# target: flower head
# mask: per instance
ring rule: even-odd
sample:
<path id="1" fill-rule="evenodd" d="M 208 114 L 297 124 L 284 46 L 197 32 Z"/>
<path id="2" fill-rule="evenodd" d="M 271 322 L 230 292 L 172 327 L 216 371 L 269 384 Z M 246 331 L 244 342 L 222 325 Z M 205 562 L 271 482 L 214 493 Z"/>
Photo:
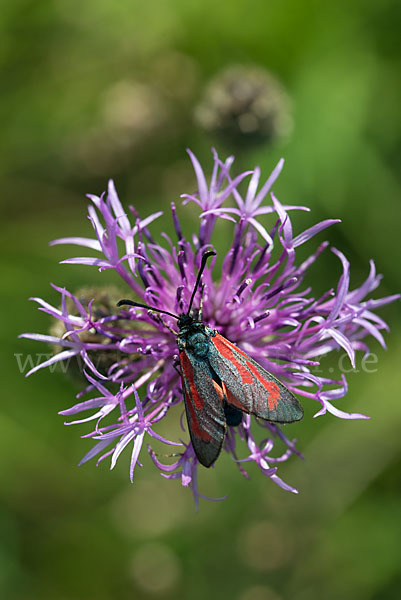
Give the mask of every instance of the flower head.
<path id="1" fill-rule="evenodd" d="M 257 145 L 273 143 L 279 139 L 288 136 L 292 128 L 291 108 L 289 99 L 283 87 L 273 74 L 268 72 L 264 68 L 253 65 L 231 65 L 216 74 L 205 87 L 201 100 L 195 110 L 195 119 L 199 126 L 231 147 L 237 144 L 240 149 Z"/>
<path id="2" fill-rule="evenodd" d="M 288 211 L 306 207 L 282 205 L 271 190 L 282 167 L 281 161 L 258 193 L 259 170 L 243 173 L 232 179 L 229 173 L 232 159 L 222 163 L 214 151 L 214 168 L 209 186 L 198 160 L 190 153 L 198 184 L 198 193 L 183 196 L 199 207 L 200 226 L 198 235 L 184 236 L 174 204 L 171 213 L 177 240 L 174 244 L 166 234 L 160 242 L 155 241 L 150 230 L 153 220 L 161 216 L 160 212 L 143 219 L 131 208 L 133 219 L 123 210 L 112 181 L 105 196 L 90 196 L 89 217 L 95 233 L 95 238 L 63 238 L 52 243 L 77 244 L 98 253 L 97 257 L 69 258 L 64 263 L 96 266 L 100 271 L 114 269 L 127 289 L 124 295 L 158 310 L 178 315 L 188 311 L 203 254 L 212 249 L 216 219 L 239 217 L 232 225 L 231 243 L 218 268 L 214 258 L 202 274 L 203 322 L 220 333 L 248 354 L 302 400 L 318 402 L 317 416 L 328 412 L 345 419 L 368 418 L 364 415 L 344 412 L 334 404 L 348 392 L 344 373 L 334 378 L 316 370 L 321 357 L 335 350 L 343 349 L 354 367 L 356 351 L 370 352 L 365 339 L 374 336 L 384 347 L 383 331 L 389 328 L 373 311 L 399 297 L 369 298 L 380 282 L 372 260 L 367 280 L 358 288 L 350 289 L 350 264 L 339 250 L 331 248 L 338 260 L 341 275 L 336 285 L 317 298 L 303 284 L 309 268 L 330 244 L 323 242 L 301 263 L 297 262 L 296 249 L 338 220 L 324 220 L 295 235 Z M 149 444 L 148 449 L 155 465 L 166 478 L 177 478 L 198 497 L 197 476 L 198 461 L 186 432 L 183 440 L 163 438 L 157 431 L 159 422 L 168 417 L 173 406 L 183 402 L 181 382 L 177 367 L 176 320 L 171 316 L 136 307 L 108 312 L 96 310 L 96 298 L 84 303 L 64 288 L 52 286 L 61 297 L 61 308 L 35 297 L 41 309 L 62 323 L 64 335 L 23 334 L 28 338 L 51 343 L 63 349 L 28 374 L 48 365 L 78 357 L 83 363 L 87 386 L 79 395 L 79 402 L 60 414 L 75 418 L 67 424 L 95 421 L 95 428 L 86 435 L 96 442 L 81 462 L 98 455 L 100 461 L 110 456 L 112 469 L 124 448 L 131 447 L 131 480 L 145 440 L 175 447 L 175 462 L 166 464 Z M 278 464 L 300 453 L 278 425 L 244 415 L 240 425 L 228 428 L 223 448 L 236 462 L 244 476 L 246 463 L 252 460 L 267 477 L 284 489 L 297 492 L 277 475 Z M 257 219 L 260 214 L 271 214 L 272 221 L 269 233 Z M 245 201 L 238 190 L 239 182 L 251 174 Z M 97 353 L 110 352 L 111 360 L 96 364 Z M 195 312 L 199 310 L 200 294 L 196 294 L 193 305 Z M 285 446 L 284 452 L 277 454 L 276 441 Z M 254 427 L 265 430 L 262 442 Z M 237 207 L 224 206 L 233 197 Z M 75 419 L 83 411 L 84 417 Z"/>

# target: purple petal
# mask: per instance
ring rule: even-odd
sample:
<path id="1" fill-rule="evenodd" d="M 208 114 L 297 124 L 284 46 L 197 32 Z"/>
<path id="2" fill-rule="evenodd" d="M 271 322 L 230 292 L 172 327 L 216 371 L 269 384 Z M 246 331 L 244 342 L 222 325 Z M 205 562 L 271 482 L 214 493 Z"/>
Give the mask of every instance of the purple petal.
<path id="1" fill-rule="evenodd" d="M 277 211 L 276 210 L 274 206 L 263 206 L 258 208 L 254 211 L 254 215 L 269 214 L 270 214 Z M 285 211 L 292 210 L 299 210 L 303 211 L 310 212 L 311 209 L 307 207 L 299 205 L 282 205 L 282 206 Z"/>
<path id="2" fill-rule="evenodd" d="M 205 176 L 202 168 L 199 162 L 195 156 L 191 151 L 192 150 L 187 149 L 187 153 L 189 154 L 195 173 L 197 180 L 200 200 L 203 206 L 207 206 L 208 198 L 208 188 Z"/>
<path id="3" fill-rule="evenodd" d="M 144 219 L 139 221 L 139 225 L 135 226 L 134 230 L 135 232 L 137 227 L 139 229 L 137 230 L 142 230 L 148 227 L 152 222 L 158 218 L 163 215 L 163 211 L 159 211 L 157 212 L 152 214 Z"/>
<path id="4" fill-rule="evenodd" d="M 220 205 L 237 187 L 240 182 L 247 176 L 253 172 L 251 171 L 245 171 L 230 181 L 226 188 L 218 195 L 218 201 Z M 237 198 L 236 196 L 236 200 L 238 201 Z"/>
<path id="5" fill-rule="evenodd" d="M 245 200 L 245 206 L 252 206 L 252 209 L 255 202 L 255 198 L 260 177 L 260 168 L 256 167 L 252 175 L 251 179 L 249 183 L 247 192 Z M 240 208 L 243 208 L 244 204 L 241 198 L 242 207 L 240 204 Z"/>
<path id="6" fill-rule="evenodd" d="M 100 410 L 94 414 L 88 417 L 72 421 L 66 422 L 65 421 L 65 425 L 70 425 L 83 423 L 98 419 L 99 420 L 103 419 L 106 416 L 115 408 L 116 404 L 114 403 L 112 404 L 108 404 L 106 405 Z"/>
<path id="7" fill-rule="evenodd" d="M 108 439 L 99 442 L 84 456 L 78 464 L 78 466 L 80 466 L 88 461 L 92 458 L 97 455 L 110 444 L 112 440 Z"/>
<path id="8" fill-rule="evenodd" d="M 341 275 L 337 289 L 337 293 L 333 307 L 328 317 L 327 321 L 332 322 L 336 319 L 344 303 L 349 287 L 349 263 L 345 257 L 341 252 L 334 248 L 332 248 L 332 252 L 337 255 L 340 259 L 343 267 L 343 274 Z"/>
<path id="9" fill-rule="evenodd" d="M 84 351 L 81 351 L 81 355 L 85 363 L 94 374 L 100 379 L 107 380 L 108 378 L 100 373 L 96 368 L 89 356 L 86 350 L 82 350 Z"/>
<path id="10" fill-rule="evenodd" d="M 122 230 L 125 234 L 129 234 L 131 231 L 131 225 L 126 213 L 123 208 L 119 199 L 115 188 L 114 181 L 110 178 L 108 185 L 108 200 L 109 200 L 115 216 L 118 221 L 118 223 Z"/>
<path id="11" fill-rule="evenodd" d="M 346 351 L 350 359 L 353 368 L 355 368 L 355 353 L 353 348 L 350 342 L 344 334 L 339 331 L 332 328 L 325 329 L 329 335 Z"/>
<path id="12" fill-rule="evenodd" d="M 365 319 L 361 318 L 354 318 L 353 322 L 360 325 L 371 335 L 376 338 L 383 348 L 386 348 L 385 340 L 380 332 L 375 326 Z"/>
<path id="13" fill-rule="evenodd" d="M 284 490 L 289 491 L 295 494 L 299 493 L 297 489 L 284 482 L 280 477 L 275 474 L 271 476 L 271 480 Z"/>
<path id="14" fill-rule="evenodd" d="M 121 453 L 132 439 L 138 435 L 135 430 L 131 430 L 125 435 L 121 439 L 117 444 L 113 452 L 111 462 L 110 468 L 111 470 L 115 467 L 117 460 Z"/>
<path id="15" fill-rule="evenodd" d="M 375 264 L 373 260 L 370 260 L 370 271 L 368 276 L 366 280 L 360 287 L 349 293 L 347 300 L 351 303 L 355 303 L 359 302 L 370 292 L 377 288 L 380 282 L 380 278 L 376 276 Z"/>
<path id="16" fill-rule="evenodd" d="M 369 308 L 378 308 L 382 306 L 386 305 L 400 299 L 401 298 L 401 294 L 396 294 L 389 296 L 379 299 L 372 300 L 368 300 L 365 304 L 369 306 Z"/>
<path id="17" fill-rule="evenodd" d="M 107 267 L 111 267 L 110 262 L 105 260 L 96 258 L 88 257 L 77 257 L 73 258 L 67 259 L 60 261 L 60 264 L 78 264 L 88 266 Z"/>
<path id="18" fill-rule="evenodd" d="M 168 439 L 164 437 L 150 429 L 148 431 L 151 437 L 160 441 L 167 445 L 181 446 L 184 445 L 180 442 L 175 442 Z"/>
<path id="19" fill-rule="evenodd" d="M 133 447 L 131 458 L 130 469 L 130 479 L 132 483 L 133 481 L 133 476 L 135 467 L 137 463 L 140 451 L 141 450 L 145 432 L 141 432 L 143 433 L 138 434 L 134 442 Z"/>
<path id="20" fill-rule="evenodd" d="M 36 366 L 29 371 L 25 376 L 26 377 L 30 376 L 30 375 L 39 370 L 61 361 L 66 360 L 74 356 L 78 353 L 77 350 L 67 350 L 60 352 L 52 357 L 46 361 Z"/>
<path id="21" fill-rule="evenodd" d="M 152 460 L 159 470 L 169 472 L 171 472 L 178 468 L 181 461 L 181 458 L 175 462 L 171 464 L 164 464 L 159 461 L 155 453 L 152 449 L 150 445 L 148 445 L 147 448 L 148 452 L 151 457 Z"/>
<path id="22" fill-rule="evenodd" d="M 348 413 L 340 410 L 332 405 L 328 400 L 324 400 L 325 405 L 328 411 L 335 416 L 339 418 L 346 419 L 370 419 L 370 417 L 366 415 L 358 413 Z"/>
<path id="23" fill-rule="evenodd" d="M 68 409 L 62 410 L 57 413 L 64 416 L 69 416 L 76 413 L 94 408 L 97 408 L 104 405 L 105 399 L 104 397 L 100 397 L 81 402 Z"/>
<path id="24" fill-rule="evenodd" d="M 323 221 L 310 228 L 309 228 L 302 233 L 295 237 L 293 241 L 293 247 L 297 247 L 301 245 L 313 237 L 318 233 L 336 223 L 342 222 L 338 219 L 329 219 L 324 221 Z"/>
<path id="25" fill-rule="evenodd" d="M 273 241 L 271 237 L 264 227 L 255 219 L 254 218 L 250 218 L 248 222 L 258 231 L 267 243 L 273 246 Z"/>
<path id="26" fill-rule="evenodd" d="M 85 376 L 92 385 L 97 388 L 100 393 L 103 394 L 104 398 L 115 398 L 115 396 L 106 388 L 98 381 L 91 377 L 91 375 L 85 370 L 84 372 Z"/>
<path id="27" fill-rule="evenodd" d="M 97 251 L 102 251 L 101 245 L 98 240 L 88 238 L 80 237 L 68 237 L 64 238 L 60 238 L 49 242 L 50 247 L 51 246 L 62 244 L 69 244 L 78 245 L 90 248 Z"/>
<path id="28" fill-rule="evenodd" d="M 71 347 L 71 342 L 64 341 L 57 337 L 43 334 L 28 333 L 24 333 L 17 336 L 20 338 L 31 339 L 37 341 L 45 342 L 64 346 Z"/>
<path id="29" fill-rule="evenodd" d="M 286 249 L 292 248 L 292 243 L 293 239 L 291 222 L 288 216 L 280 202 L 276 198 L 273 193 L 271 195 L 274 206 L 282 224 L 284 235 L 284 240 L 286 244 Z"/>
<path id="30" fill-rule="evenodd" d="M 264 185 L 259 192 L 255 198 L 254 203 L 255 207 L 259 206 L 274 184 L 281 172 L 284 165 L 284 160 L 285 159 L 281 158 L 271 174 Z"/>
<path id="31" fill-rule="evenodd" d="M 94 207 L 90 206 L 89 205 L 88 211 L 90 220 L 97 236 L 99 242 L 102 246 L 102 242 L 105 230 L 103 226 L 100 221 L 96 211 Z"/>
<path id="32" fill-rule="evenodd" d="M 194 202 L 201 208 L 203 207 L 203 203 L 194 195 L 186 194 L 181 194 L 180 197 L 184 199 L 183 200 L 182 204 L 185 206 L 189 201 L 193 201 Z"/>

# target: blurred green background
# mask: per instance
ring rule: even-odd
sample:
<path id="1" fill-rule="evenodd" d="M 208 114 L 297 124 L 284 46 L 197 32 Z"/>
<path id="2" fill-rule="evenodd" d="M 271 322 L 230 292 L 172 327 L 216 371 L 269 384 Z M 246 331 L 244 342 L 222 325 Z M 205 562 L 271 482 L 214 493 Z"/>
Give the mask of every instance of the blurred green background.
<path id="1" fill-rule="evenodd" d="M 329 415 L 313 421 L 316 406 L 305 403 L 306 419 L 291 430 L 307 460 L 293 458 L 279 469 L 284 479 L 300 489 L 298 497 L 285 492 L 251 469 L 251 481 L 241 478 L 234 463 L 223 456 L 212 470 L 201 472 L 201 492 L 213 496 L 230 495 L 223 503 L 202 503 L 196 515 L 191 494 L 176 482 L 164 481 L 145 459 L 145 468 L 136 472 L 134 486 L 128 482 L 128 455 L 111 474 L 106 463 L 75 466 L 90 445 L 79 437 L 90 428 L 65 428 L 56 412 L 71 405 L 78 387 L 58 372 L 43 371 L 26 380 L 19 372 L 15 354 L 47 352 L 46 346 L 16 338 L 23 331 L 47 332 L 50 320 L 26 299 L 36 295 L 58 303 L 49 281 L 75 289 L 82 285 L 106 283 L 110 275 L 81 267 L 58 265 L 75 249 L 46 245 L 58 236 L 89 234 L 84 193 L 101 193 L 112 176 L 124 204 L 134 203 L 142 215 L 167 207 L 182 193 L 196 189 L 185 147 L 191 147 L 210 173 L 212 144 L 223 157 L 235 151 L 237 158 L 233 171 L 260 165 L 266 177 L 282 155 L 287 162 L 275 191 L 284 203 L 307 203 L 314 211 L 295 220 L 298 231 L 321 219 L 340 217 L 343 222 L 325 235 L 352 260 L 352 287 L 362 283 L 372 256 L 384 278 L 378 297 L 401 290 L 400 256 L 401 192 L 400 46 L 401 4 L 395 0 L 322 2 L 318 0 L 157 1 L 117 0 L 2 0 L 0 22 L 1 97 L 0 112 L 2 359 L 3 369 L 0 426 L 0 597 L 6 600 L 124 600 L 130 598 L 229 598 L 241 600 L 383 600 L 400 598 L 401 520 L 400 502 L 401 414 L 400 392 L 401 328 L 398 303 L 379 311 L 391 325 L 387 353 L 373 340 L 370 347 L 378 356 L 377 372 L 349 373 L 349 395 L 337 404 L 343 409 L 371 414 L 371 421 L 340 421 Z M 258 145 L 240 134 L 234 142 L 202 127 L 194 116 L 210 79 L 232 65 L 259 65 L 280 81 L 290 101 L 292 126 Z M 318 290 L 334 284 L 340 273 L 339 264 L 328 255 L 312 273 Z M 191 215 L 187 212 L 186 226 L 190 231 Z M 152 230 L 167 227 L 162 220 Z"/>

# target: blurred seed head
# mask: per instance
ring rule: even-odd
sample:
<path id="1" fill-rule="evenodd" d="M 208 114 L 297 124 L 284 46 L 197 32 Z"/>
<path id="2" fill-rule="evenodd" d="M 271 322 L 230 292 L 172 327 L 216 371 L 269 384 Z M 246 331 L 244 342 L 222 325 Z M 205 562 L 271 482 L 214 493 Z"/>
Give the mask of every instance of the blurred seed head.
<path id="1" fill-rule="evenodd" d="M 264 143 L 270 143 L 289 134 L 292 126 L 289 97 L 277 79 L 263 68 L 254 66 L 232 66 L 217 74 L 206 87 L 201 101 L 195 110 L 195 120 L 203 129 L 219 137 L 224 141 L 231 144 L 252 145 Z"/>

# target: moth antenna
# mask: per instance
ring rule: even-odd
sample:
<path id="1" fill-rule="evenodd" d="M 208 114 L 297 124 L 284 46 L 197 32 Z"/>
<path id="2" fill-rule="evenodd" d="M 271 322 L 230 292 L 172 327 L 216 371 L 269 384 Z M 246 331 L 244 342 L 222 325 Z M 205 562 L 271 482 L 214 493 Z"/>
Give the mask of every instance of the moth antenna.
<path id="1" fill-rule="evenodd" d="M 189 307 L 187 313 L 189 316 L 197 290 L 198 289 L 201 277 L 206 265 L 206 263 L 209 257 L 217 255 L 215 251 L 208 251 L 203 254 L 200 267 L 194 288 L 192 294 L 190 301 Z"/>
<path id="2" fill-rule="evenodd" d="M 177 316 L 170 312 L 152 307 L 148 305 L 132 301 L 128 299 L 121 299 L 117 304 L 118 307 L 126 305 L 134 307 L 138 307 L 147 309 L 151 311 L 166 314 L 178 320 L 180 318 Z"/>

